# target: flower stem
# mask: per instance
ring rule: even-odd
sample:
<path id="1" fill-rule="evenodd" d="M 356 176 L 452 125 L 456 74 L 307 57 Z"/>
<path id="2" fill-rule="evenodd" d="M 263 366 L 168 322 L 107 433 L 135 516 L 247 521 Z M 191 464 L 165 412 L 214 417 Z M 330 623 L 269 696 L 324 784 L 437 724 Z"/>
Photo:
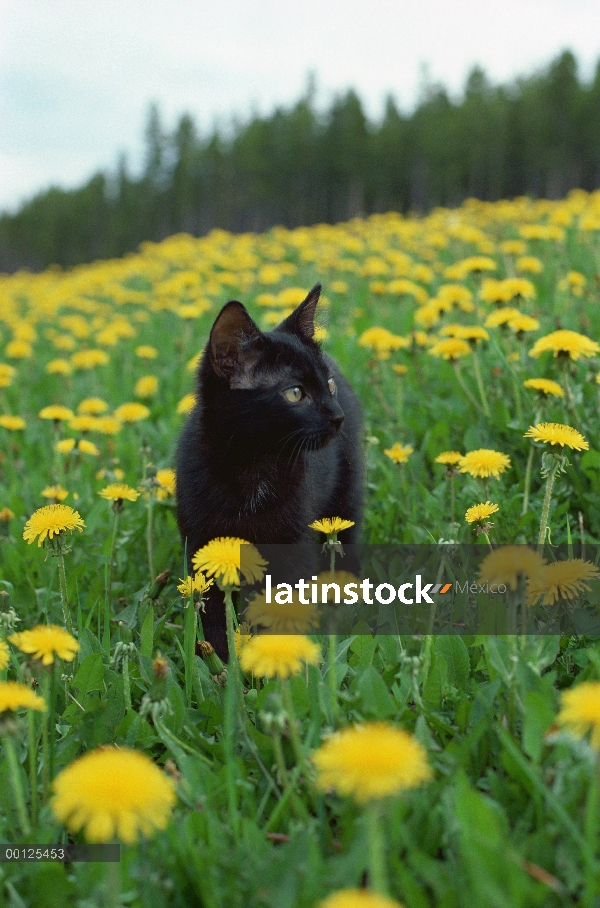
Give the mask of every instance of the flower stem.
<path id="1" fill-rule="evenodd" d="M 542 512 L 538 542 L 538 550 L 542 548 L 545 542 L 548 525 L 548 520 L 553 486 L 555 475 L 555 471 L 551 469 L 547 477 L 545 493 Z"/>
<path id="2" fill-rule="evenodd" d="M 30 792 L 31 802 L 31 821 L 34 828 L 37 824 L 38 797 L 37 778 L 37 737 L 35 731 L 35 718 L 33 710 L 28 710 L 28 733 L 29 767 Z"/>
<path id="3" fill-rule="evenodd" d="M 10 778 L 22 832 L 27 835 L 31 832 L 31 828 L 26 808 L 25 800 L 21 783 L 20 770 L 13 737 L 9 734 L 4 737 L 4 743 L 9 769 Z"/>
<path id="4" fill-rule="evenodd" d="M 569 366 L 567 358 L 563 362 L 563 385 L 564 387 L 567 406 L 575 418 L 576 422 L 580 422 L 580 419 L 574 400 L 568 376 L 568 370 Z"/>
<path id="5" fill-rule="evenodd" d="M 336 724 L 338 713 L 338 702 L 336 672 L 336 651 L 337 639 L 335 633 L 330 633 L 329 637 L 328 660 L 328 675 L 331 704 L 331 714 L 333 726 Z M 332 544 L 330 547 L 330 571 L 332 578 L 335 570 L 335 548 Z M 338 541 L 336 536 L 335 541 Z"/>
<path id="6" fill-rule="evenodd" d="M 479 413 L 484 413 L 484 411 L 479 403 L 466 385 L 460 371 L 460 366 L 458 361 L 454 361 L 453 365 L 457 380 L 461 388 L 471 403 Z"/>
<path id="7" fill-rule="evenodd" d="M 147 509 L 148 513 L 147 518 L 147 524 L 146 535 L 147 549 L 148 565 L 150 576 L 150 580 L 154 581 L 153 549 L 153 510 L 154 498 L 152 494 L 151 494 L 148 501 Z"/>
<path id="8" fill-rule="evenodd" d="M 520 388 L 517 377 L 513 368 L 511 366 L 510 371 L 512 381 L 515 400 L 517 418 L 519 425 L 523 424 L 523 412 L 521 400 Z"/>
<path id="9" fill-rule="evenodd" d="M 239 815 L 237 807 L 236 764 L 236 759 L 234 742 L 239 730 L 239 677 L 235 644 L 233 613 L 233 602 L 230 588 L 225 588 L 224 592 L 225 600 L 226 622 L 229 658 L 223 725 L 223 740 L 225 755 L 225 764 L 229 820 L 232 831 L 236 840 L 239 836 Z"/>
<path id="10" fill-rule="evenodd" d="M 281 679 L 281 689 L 284 705 L 288 716 L 290 735 L 297 763 L 301 768 L 302 774 L 307 777 L 304 752 L 298 731 L 297 721 L 294 708 L 289 679 Z"/>
<path id="11" fill-rule="evenodd" d="M 46 711 L 43 718 L 42 735 L 43 767 L 42 765 L 42 789 L 43 801 L 47 802 L 49 791 L 49 717 L 50 695 L 50 679 L 49 672 L 45 670 L 43 676 L 43 695 L 46 702 Z"/>
<path id="12" fill-rule="evenodd" d="M 131 688 L 129 670 L 129 656 L 126 651 L 123 656 L 123 671 L 124 691 L 124 695 L 126 708 L 126 712 L 130 712 L 132 709 Z"/>
<path id="13" fill-rule="evenodd" d="M 50 735 L 49 762 L 49 778 L 51 783 L 54 777 L 55 748 L 56 728 L 56 662 L 53 662 L 50 669 L 50 698 L 48 706 L 49 712 L 49 731 Z"/>
<path id="14" fill-rule="evenodd" d="M 488 419 L 492 417 L 489 408 L 481 373 L 478 356 L 475 348 L 473 351 L 473 357 L 474 371 L 477 384 L 481 400 L 483 411 L 485 415 Z"/>
<path id="15" fill-rule="evenodd" d="M 489 535 L 485 532 L 482 533 L 482 534 L 486 540 L 491 550 L 493 551 L 493 547 L 489 538 Z"/>
<path id="16" fill-rule="evenodd" d="M 112 609 L 112 588 L 113 578 L 114 560 L 116 545 L 116 541 L 120 516 L 121 511 L 115 507 L 114 512 L 113 529 L 108 566 L 107 594 L 107 598 L 109 613 Z"/>
<path id="17" fill-rule="evenodd" d="M 382 895 L 387 896 L 389 891 L 385 861 L 384 843 L 382 838 L 380 804 L 376 801 L 372 801 L 366 806 L 365 817 L 368 834 L 368 861 L 370 889 Z"/>
<path id="18" fill-rule="evenodd" d="M 68 603 L 67 592 L 66 576 L 63 552 L 59 548 L 57 552 L 59 575 L 59 585 L 64 618 L 67 631 L 72 635 L 73 631 L 72 622 Z"/>
<path id="19" fill-rule="evenodd" d="M 455 522 L 455 499 L 454 472 L 450 478 L 451 507 L 451 523 L 454 524 Z"/>
<path id="20" fill-rule="evenodd" d="M 529 504 L 529 498 L 531 479 L 532 468 L 534 453 L 534 446 L 531 444 L 527 462 L 524 483 L 524 493 L 521 514 L 523 517 L 527 512 Z"/>
<path id="21" fill-rule="evenodd" d="M 283 753 L 280 734 L 276 731 L 274 731 L 272 737 L 275 756 L 278 769 L 282 784 L 286 790 L 289 786 L 289 777 Z"/>

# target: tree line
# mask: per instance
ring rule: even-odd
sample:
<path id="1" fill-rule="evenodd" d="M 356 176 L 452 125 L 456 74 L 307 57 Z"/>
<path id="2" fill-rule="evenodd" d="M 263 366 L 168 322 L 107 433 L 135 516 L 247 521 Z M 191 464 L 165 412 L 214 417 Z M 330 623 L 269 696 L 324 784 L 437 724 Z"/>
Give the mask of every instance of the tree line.
<path id="1" fill-rule="evenodd" d="M 131 176 L 123 157 L 114 172 L 95 174 L 84 186 L 73 190 L 50 188 L 24 204 L 15 214 L 0 215 L 0 270 L 11 271 L 24 267 L 36 270 L 54 263 L 64 266 L 126 254 L 145 240 L 157 241 L 178 231 L 200 236 L 217 227 L 237 232 L 262 231 L 277 223 L 288 227 L 344 220 L 352 217 L 387 210 L 424 212 L 435 206 L 455 206 L 467 197 L 491 200 L 525 195 L 558 199 L 577 186 L 589 190 L 600 187 L 600 60 L 591 83 L 581 81 L 574 55 L 566 50 L 544 70 L 501 86 L 493 86 L 479 67 L 468 76 L 462 98 L 452 101 L 443 85 L 428 85 L 414 111 L 404 114 L 390 95 L 380 122 L 370 122 L 354 89 L 336 97 L 324 113 L 316 109 L 313 83 L 295 104 L 202 137 L 188 113 L 181 117 L 172 135 L 164 131 L 157 106 L 150 107 L 145 136 L 145 164 L 140 177 Z"/>

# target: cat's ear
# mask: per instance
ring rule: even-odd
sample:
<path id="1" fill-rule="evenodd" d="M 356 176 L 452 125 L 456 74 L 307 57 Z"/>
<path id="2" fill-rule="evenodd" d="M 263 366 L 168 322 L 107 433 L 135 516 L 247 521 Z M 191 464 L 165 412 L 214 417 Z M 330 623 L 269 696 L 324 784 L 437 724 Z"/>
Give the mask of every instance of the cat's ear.
<path id="1" fill-rule="evenodd" d="M 210 357 L 214 369 L 217 374 L 228 379 L 232 387 L 249 387 L 249 374 L 259 357 L 263 335 L 242 304 L 237 301 L 229 301 L 221 311 L 212 327 L 209 342 Z"/>
<path id="2" fill-rule="evenodd" d="M 312 288 L 303 302 L 280 324 L 279 329 L 296 334 L 307 340 L 312 340 L 314 336 L 315 328 L 314 322 L 315 312 L 319 300 L 322 287 L 320 283 Z"/>

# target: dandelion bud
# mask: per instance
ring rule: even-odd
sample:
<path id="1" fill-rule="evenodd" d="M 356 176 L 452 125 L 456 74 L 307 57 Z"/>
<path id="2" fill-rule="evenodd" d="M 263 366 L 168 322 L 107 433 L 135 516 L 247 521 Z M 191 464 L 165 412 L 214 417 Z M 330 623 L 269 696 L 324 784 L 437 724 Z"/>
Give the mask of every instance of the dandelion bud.
<path id="1" fill-rule="evenodd" d="M 223 673 L 224 665 L 222 661 L 210 643 L 206 641 L 198 641 L 197 646 L 199 652 L 206 664 L 212 676 L 219 676 Z"/>
<path id="2" fill-rule="evenodd" d="M 153 662 L 152 669 L 154 677 L 158 679 L 163 679 L 167 677 L 168 671 L 168 665 L 167 660 L 160 654 L 156 656 Z"/>
<path id="3" fill-rule="evenodd" d="M 168 583 L 170 579 L 170 570 L 168 568 L 156 577 L 149 587 L 147 594 L 147 598 L 152 599 L 157 599 L 164 588 Z"/>

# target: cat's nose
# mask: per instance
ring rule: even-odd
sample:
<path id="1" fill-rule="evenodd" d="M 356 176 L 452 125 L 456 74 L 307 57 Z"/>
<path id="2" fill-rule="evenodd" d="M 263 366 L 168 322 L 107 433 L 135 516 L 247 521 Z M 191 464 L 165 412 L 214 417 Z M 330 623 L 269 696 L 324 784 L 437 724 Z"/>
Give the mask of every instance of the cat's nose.
<path id="1" fill-rule="evenodd" d="M 341 415 L 329 416 L 329 421 L 333 427 L 337 430 L 340 428 L 345 418 L 343 414 Z"/>

